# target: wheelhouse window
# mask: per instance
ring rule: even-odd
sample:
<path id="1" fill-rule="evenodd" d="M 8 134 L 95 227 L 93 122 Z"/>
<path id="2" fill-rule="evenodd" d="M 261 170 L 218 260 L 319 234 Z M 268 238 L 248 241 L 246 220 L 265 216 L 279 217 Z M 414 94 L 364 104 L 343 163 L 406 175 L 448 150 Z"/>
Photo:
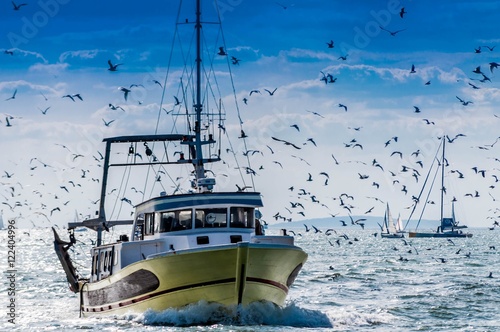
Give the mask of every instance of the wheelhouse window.
<path id="1" fill-rule="evenodd" d="M 145 215 L 145 235 L 153 235 L 154 233 L 154 228 L 155 224 L 154 219 L 154 213 L 148 213 L 146 214 Z"/>
<path id="2" fill-rule="evenodd" d="M 234 207 L 230 207 L 230 228 L 254 228 L 254 208 Z"/>
<path id="3" fill-rule="evenodd" d="M 184 210 L 170 211 L 161 213 L 159 229 L 160 232 L 166 232 L 184 230 L 192 228 L 192 212 L 189 208 L 189 210 Z"/>
<path id="4" fill-rule="evenodd" d="M 214 208 L 212 209 L 197 209 L 195 212 L 195 228 L 218 228 L 227 226 L 227 208 Z"/>
<path id="5" fill-rule="evenodd" d="M 134 239 L 137 240 L 143 240 L 144 238 L 144 214 L 140 214 L 137 218 L 134 233 Z"/>

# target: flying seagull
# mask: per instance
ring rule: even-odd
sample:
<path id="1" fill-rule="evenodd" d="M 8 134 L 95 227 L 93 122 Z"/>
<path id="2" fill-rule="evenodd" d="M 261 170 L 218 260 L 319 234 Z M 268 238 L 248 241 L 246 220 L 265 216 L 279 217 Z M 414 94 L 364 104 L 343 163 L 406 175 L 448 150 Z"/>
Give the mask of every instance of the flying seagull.
<path id="1" fill-rule="evenodd" d="M 264 89 L 265 91 L 269 93 L 270 96 L 273 96 L 277 89 L 276 87 L 273 91 L 267 90 L 269 89 Z"/>
<path id="2" fill-rule="evenodd" d="M 120 87 L 120 89 L 119 87 L 120 91 L 124 92 L 124 97 L 125 101 L 127 101 L 128 95 L 131 91 L 131 90 L 124 87 Z"/>
<path id="3" fill-rule="evenodd" d="M 271 137 L 273 140 L 284 143 L 285 145 L 289 145 L 295 148 L 296 149 L 301 149 L 301 148 L 294 144 L 290 142 L 280 139 L 279 139 L 275 137 Z"/>
<path id="4" fill-rule="evenodd" d="M 103 121 L 105 126 L 108 127 L 115 121 L 114 119 L 109 121 L 105 121 L 103 118 L 102 121 Z"/>
<path id="5" fill-rule="evenodd" d="M 226 56 L 227 55 L 226 51 L 225 51 L 223 46 L 219 47 L 219 52 L 217 54 L 222 56 Z"/>
<path id="6" fill-rule="evenodd" d="M 396 34 L 405 30 L 407 29 L 402 29 L 394 31 L 390 31 L 379 25 L 380 29 L 387 32 L 392 36 L 396 36 Z"/>
<path id="7" fill-rule="evenodd" d="M 18 5 L 12 1 L 13 6 L 13 10 L 18 11 L 22 6 L 26 6 L 27 5 L 26 3 L 22 3 Z"/>
<path id="8" fill-rule="evenodd" d="M 402 19 L 404 16 L 404 14 L 408 13 L 405 11 L 405 7 L 402 7 L 399 14 Z"/>
<path id="9" fill-rule="evenodd" d="M 13 94 L 10 98 L 6 99 L 6 102 L 8 100 L 15 99 L 17 93 L 17 89 L 16 89 Z"/>
<path id="10" fill-rule="evenodd" d="M 113 65 L 111 61 L 112 60 L 108 60 L 108 64 L 109 66 L 108 70 L 111 71 L 117 71 L 117 67 L 123 64 L 120 63 L 120 64 Z"/>

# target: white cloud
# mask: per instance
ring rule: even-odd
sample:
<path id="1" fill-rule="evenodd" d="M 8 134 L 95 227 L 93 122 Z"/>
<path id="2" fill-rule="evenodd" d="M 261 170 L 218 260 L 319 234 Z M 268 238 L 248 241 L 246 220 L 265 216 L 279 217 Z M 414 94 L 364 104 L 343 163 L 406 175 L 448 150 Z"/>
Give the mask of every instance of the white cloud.
<path id="1" fill-rule="evenodd" d="M 63 63 L 69 58 L 91 59 L 95 58 L 99 53 L 103 52 L 102 50 L 94 49 L 92 50 L 83 50 L 71 51 L 67 51 L 63 53 L 59 56 L 59 63 Z"/>
<path id="2" fill-rule="evenodd" d="M 66 70 L 69 66 L 67 63 L 46 64 L 42 64 L 38 63 L 33 65 L 28 68 L 28 71 L 33 72 L 44 72 L 48 74 L 55 75 L 56 75 Z"/>

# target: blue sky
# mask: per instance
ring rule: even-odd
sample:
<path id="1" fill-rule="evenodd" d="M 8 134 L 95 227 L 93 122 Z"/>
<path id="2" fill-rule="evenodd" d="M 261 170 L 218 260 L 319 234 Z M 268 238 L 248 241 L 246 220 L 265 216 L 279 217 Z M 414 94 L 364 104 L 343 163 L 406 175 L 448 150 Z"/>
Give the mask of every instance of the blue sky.
<path id="1" fill-rule="evenodd" d="M 275 213 L 297 220 L 347 214 L 337 198 L 343 192 L 354 196 L 352 215 L 362 215 L 373 207 L 371 215 L 383 216 L 385 205 L 372 197 L 390 203 L 394 214 L 401 213 L 404 218 L 422 182 L 401 171 L 403 165 L 413 167 L 424 176 L 437 148 L 438 136 L 465 134 L 448 147 L 451 169 L 460 170 L 465 176 L 451 184 L 449 198 L 456 195 L 458 219 L 471 226 L 489 226 L 498 216 L 500 194 L 495 177 L 500 175 L 498 153 L 500 88 L 497 69 L 490 70 L 490 62 L 500 62 L 498 10 L 500 3 L 495 1 L 357 1 L 356 5 L 340 1 L 271 1 L 225 0 L 219 2 L 226 50 L 241 60 L 240 65 L 231 67 L 249 146 L 263 152 L 251 157 L 252 167 L 261 169 L 255 179 L 255 186 L 264 196 L 266 219 L 271 222 Z M 94 178 L 100 178 L 101 172 L 93 157 L 103 150 L 102 138 L 115 135 L 152 133 L 162 92 L 151 80 L 164 81 L 178 8 L 178 1 L 145 1 L 141 2 L 42 0 L 29 2 L 16 11 L 8 0 L 0 5 L 0 122 L 3 156 L 0 161 L 4 216 L 20 216 L 30 226 L 29 220 L 43 227 L 72 220 L 76 210 L 83 215 L 91 214 L 93 209 L 89 202 L 98 198 L 99 188 Z M 118 88 L 134 84 L 144 84 L 126 102 Z M 273 141 L 271 135 L 301 144 L 302 150 L 294 151 Z M 319 205 L 297 194 L 298 188 L 304 188 L 325 205 Z M 290 208 L 290 202 L 306 202 L 305 217 Z M 191 2 L 185 1 L 179 18 L 193 17 Z M 233 190 L 239 179 L 220 180 L 224 190 Z M 214 20 L 212 1 L 206 5 L 204 20 Z M 324 84 L 321 71 L 337 78 L 335 84 Z M 107 59 L 122 64 L 115 73 L 108 71 Z M 478 65 L 490 81 L 481 82 L 484 76 L 472 72 Z M 78 94 L 84 99 L 73 102 L 62 96 Z M 354 138 L 363 148 L 344 147 Z M 240 128 L 228 124 L 228 129 L 236 138 Z M 485 170 L 485 178 L 471 170 L 475 166 Z M 122 106 L 126 112 L 110 110 L 109 104 Z M 390 154 L 395 150 L 402 151 L 404 158 L 398 159 Z M 260 89 L 264 94 L 248 96 L 252 89 Z M 166 94 L 166 104 L 173 103 L 170 89 Z M 324 184 L 323 171 L 330 175 L 328 186 Z M 374 159 L 384 167 L 384 171 L 372 166 Z M 385 147 L 385 142 L 395 136 L 399 139 Z M 277 91 L 271 98 L 264 88 Z M 418 158 L 410 155 L 417 150 L 422 151 Z M 370 175 L 368 179 L 360 180 L 358 174 Z M 408 188 L 408 196 L 401 191 L 403 184 Z M 82 178 L 82 169 L 89 171 L 87 178 Z M 406 12 L 403 18 L 398 15 L 403 6 Z M 315 181 L 305 182 L 310 172 Z M 334 49 L 326 46 L 330 40 L 334 41 Z M 457 98 L 472 102 L 465 106 Z M 300 126 L 300 133 L 292 127 L 292 123 Z M 388 31 L 403 30 L 392 36 Z M 109 127 L 103 121 L 115 120 Z M 313 138 L 317 146 L 312 145 L 308 138 Z M 271 155 L 266 145 L 275 149 Z M 426 125 L 423 118 L 435 123 Z M 340 163 L 334 164 L 332 153 Z M 246 96 L 249 105 L 241 103 Z M 423 169 L 415 163 L 422 160 Z M 480 197 L 469 197 L 477 191 Z M 79 185 L 73 189 L 69 181 Z M 38 160 L 53 167 L 44 167 Z M 12 126 L 6 127 L 7 117 Z M 339 104 L 348 106 L 346 112 Z"/>

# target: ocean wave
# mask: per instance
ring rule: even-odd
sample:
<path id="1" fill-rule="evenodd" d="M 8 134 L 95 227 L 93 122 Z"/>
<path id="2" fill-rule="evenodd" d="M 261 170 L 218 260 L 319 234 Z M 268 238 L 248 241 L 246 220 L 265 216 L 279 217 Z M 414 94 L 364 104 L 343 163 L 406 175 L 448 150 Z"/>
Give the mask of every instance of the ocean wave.
<path id="1" fill-rule="evenodd" d="M 240 306 L 225 306 L 215 303 L 209 303 L 203 301 L 178 309 L 170 309 L 160 312 L 149 310 L 143 314 L 135 317 L 128 318 L 145 325 L 159 326 L 174 326 L 178 327 L 195 326 L 209 326 L 217 324 L 221 325 L 244 326 L 262 325 L 275 326 L 286 326 L 300 328 L 323 328 L 334 327 L 328 315 L 318 310 L 305 309 L 297 306 L 292 302 L 282 308 L 267 302 L 256 302 L 244 307 Z"/>

